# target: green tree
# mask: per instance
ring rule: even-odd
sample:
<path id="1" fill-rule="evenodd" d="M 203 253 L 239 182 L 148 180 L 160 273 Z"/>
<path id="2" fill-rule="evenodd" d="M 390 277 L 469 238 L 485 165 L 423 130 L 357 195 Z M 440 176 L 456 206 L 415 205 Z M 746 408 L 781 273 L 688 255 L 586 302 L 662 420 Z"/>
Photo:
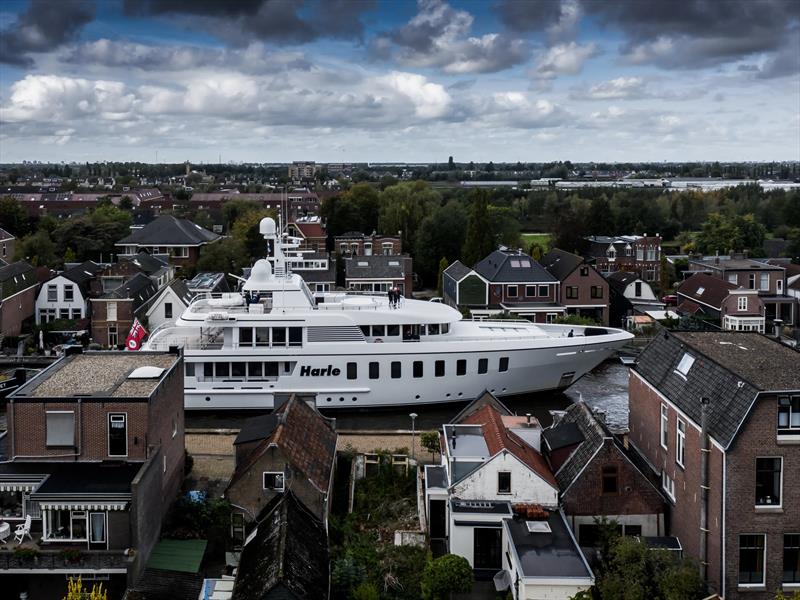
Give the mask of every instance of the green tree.
<path id="1" fill-rule="evenodd" d="M 724 254 L 731 251 L 736 252 L 747 250 L 756 254 L 763 252 L 763 244 L 766 233 L 766 228 L 755 220 L 754 215 L 750 214 L 740 216 L 728 217 L 719 213 L 711 213 L 697 237 L 697 249 L 704 254 L 711 254 L 717 252 Z"/>
<path id="2" fill-rule="evenodd" d="M 243 267 L 248 266 L 247 252 L 242 241 L 232 237 L 226 238 L 215 243 L 206 245 L 201 248 L 200 254 L 197 264 L 197 271 L 231 273 L 239 275 Z"/>
<path id="3" fill-rule="evenodd" d="M 454 200 L 442 207 L 437 207 L 421 222 L 416 238 L 416 245 L 413 250 L 415 271 L 419 274 L 427 285 L 433 286 L 442 257 L 449 257 L 454 258 L 460 256 L 462 246 L 464 242 L 464 232 L 467 219 L 465 212 L 461 204 Z"/>
<path id="4" fill-rule="evenodd" d="M 537 242 L 533 242 L 529 249 L 529 254 L 534 260 L 539 261 L 542 257 L 544 253 L 541 245 Z"/>
<path id="5" fill-rule="evenodd" d="M 444 271 L 449 267 L 449 263 L 446 257 L 442 257 L 439 263 L 437 278 L 437 293 L 439 297 L 443 297 L 444 292 L 443 287 L 443 275 Z"/>
<path id="6" fill-rule="evenodd" d="M 17 201 L 11 197 L 5 197 L 0 200 L 0 227 L 19 237 L 23 236 L 30 232 L 30 228 L 29 219 L 24 207 Z"/>
<path id="7" fill-rule="evenodd" d="M 787 256 L 791 258 L 793 263 L 800 264 L 800 228 L 794 228 L 789 230 L 786 237 L 788 243 L 786 251 Z"/>
<path id="8" fill-rule="evenodd" d="M 64 255 L 64 263 L 72 263 L 76 262 L 76 257 L 75 253 L 72 249 L 71 247 L 67 247 L 67 248 Z"/>
<path id="9" fill-rule="evenodd" d="M 262 219 L 266 217 L 276 218 L 276 213 L 274 210 L 262 209 L 256 209 L 245 212 L 238 217 L 231 229 L 231 233 L 232 237 L 240 241 L 245 249 L 246 257 L 249 262 L 266 256 L 266 242 L 260 232 L 259 224 Z"/>
<path id="10" fill-rule="evenodd" d="M 419 228 L 423 220 L 435 207 L 440 205 L 441 196 L 424 181 L 413 182 L 402 182 L 387 188 L 380 195 L 379 231 L 387 235 L 395 235 L 400 232 L 403 248 L 412 251 L 416 248 L 416 239 Z"/>
<path id="11" fill-rule="evenodd" d="M 440 439 L 438 431 L 425 431 L 420 434 L 420 442 L 423 448 L 427 449 L 432 454 L 432 461 L 435 457 L 435 454 L 440 451 Z"/>
<path id="12" fill-rule="evenodd" d="M 446 554 L 427 563 L 423 574 L 422 585 L 422 600 L 448 600 L 453 593 L 467 593 L 471 591 L 474 583 L 474 574 L 469 562 L 463 557 L 452 554 Z"/>
<path id="13" fill-rule="evenodd" d="M 352 600 L 380 600 L 380 595 L 378 589 L 373 583 L 363 582 L 351 591 L 350 598 Z"/>
<path id="14" fill-rule="evenodd" d="M 495 241 L 489 226 L 487 194 L 482 190 L 478 190 L 473 194 L 472 203 L 467 221 L 466 235 L 462 252 L 463 262 L 468 266 L 472 267 L 495 249 Z"/>
<path id="15" fill-rule="evenodd" d="M 45 231 L 38 231 L 24 237 L 17 245 L 14 257 L 18 260 L 28 260 L 32 265 L 36 266 L 41 265 L 51 267 L 60 266 L 61 262 L 56 245 Z"/>

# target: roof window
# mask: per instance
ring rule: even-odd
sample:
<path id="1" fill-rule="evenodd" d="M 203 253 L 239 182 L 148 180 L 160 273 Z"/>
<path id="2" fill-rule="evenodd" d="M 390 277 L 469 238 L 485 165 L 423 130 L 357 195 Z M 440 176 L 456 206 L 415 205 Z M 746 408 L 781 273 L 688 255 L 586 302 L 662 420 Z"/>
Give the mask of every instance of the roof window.
<path id="1" fill-rule="evenodd" d="M 701 296 L 705 290 L 705 288 L 701 286 L 701 287 L 698 288 L 696 294 L 697 296 Z"/>
<path id="2" fill-rule="evenodd" d="M 552 531 L 550 526 L 547 521 L 526 521 L 527 529 L 529 533 L 551 533 Z"/>
<path id="3" fill-rule="evenodd" d="M 695 361 L 694 357 L 687 353 L 685 353 L 681 359 L 677 367 L 676 371 L 685 377 L 688 373 L 692 366 Z"/>

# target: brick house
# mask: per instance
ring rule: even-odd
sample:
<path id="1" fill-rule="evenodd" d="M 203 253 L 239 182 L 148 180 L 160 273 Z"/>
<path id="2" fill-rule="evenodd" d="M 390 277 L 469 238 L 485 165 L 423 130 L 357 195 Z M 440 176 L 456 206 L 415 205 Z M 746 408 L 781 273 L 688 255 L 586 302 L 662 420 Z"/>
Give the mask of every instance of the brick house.
<path id="1" fill-rule="evenodd" d="M 38 283 L 34 267 L 24 261 L 20 261 L 0 267 L 0 337 L 10 336 L 15 337 L 20 335 L 25 321 L 34 317 Z"/>
<path id="2" fill-rule="evenodd" d="M 730 291 L 737 289 L 737 285 L 705 273 L 694 273 L 680 284 L 677 288 L 676 293 L 678 297 L 678 310 L 683 313 L 693 314 L 720 324 L 721 318 L 722 306 Z"/>
<path id="3" fill-rule="evenodd" d="M 618 271 L 607 276 L 610 290 L 610 325 L 614 327 L 625 326 L 632 321 L 629 317 L 637 315 L 645 315 L 649 311 L 664 310 L 665 304 L 659 301 L 651 286 L 634 272 Z"/>
<path id="4" fill-rule="evenodd" d="M 287 231 L 290 236 L 297 237 L 301 240 L 298 250 L 308 250 L 316 252 L 325 252 L 327 244 L 327 235 L 323 224 L 319 216 L 303 216 L 290 221 L 287 225 Z"/>
<path id="5" fill-rule="evenodd" d="M 391 287 L 396 287 L 400 290 L 400 294 L 406 297 L 412 297 L 413 279 L 413 259 L 406 255 L 370 255 L 368 256 L 355 256 L 344 259 L 345 265 L 345 287 L 350 290 L 379 293 L 386 293 Z"/>
<path id="6" fill-rule="evenodd" d="M 721 309 L 723 330 L 742 331 L 754 331 L 765 334 L 765 305 L 756 290 L 736 289 L 730 291 L 728 295 L 724 300 Z"/>
<path id="7" fill-rule="evenodd" d="M 191 209 L 209 211 L 221 229 L 223 223 L 222 208 L 229 200 L 240 200 L 255 203 L 268 210 L 274 210 L 281 215 L 281 220 L 285 223 L 292 220 L 320 213 L 320 198 L 316 193 L 304 188 L 284 192 L 239 193 L 238 190 L 206 193 L 194 193 L 189 202 Z"/>
<path id="8" fill-rule="evenodd" d="M 385 255 L 398 255 L 402 254 L 402 242 L 399 236 L 378 235 L 374 232 L 368 235 L 360 232 L 351 231 L 334 237 L 334 251 L 339 253 L 342 257 L 358 256 Z"/>
<path id="9" fill-rule="evenodd" d="M 157 293 L 157 288 L 150 278 L 141 273 L 136 273 L 134 276 L 97 298 L 91 298 L 92 313 L 91 330 L 92 341 L 97 343 L 104 347 L 117 348 L 125 343 L 125 339 L 133 323 L 134 319 L 144 314 L 150 299 Z"/>
<path id="10" fill-rule="evenodd" d="M 192 266 L 196 264 L 202 247 L 220 240 L 220 236 L 201 227 L 186 219 L 180 219 L 172 215 L 164 214 L 114 244 L 120 249 L 120 255 L 125 256 L 135 255 L 142 251 L 158 256 L 163 256 L 170 262 L 179 267 Z"/>
<path id="11" fill-rule="evenodd" d="M 454 262 L 443 272 L 444 301 L 452 306 L 468 307 L 474 315 L 485 315 L 503 313 L 525 318 L 538 323 L 551 322 L 566 313 L 566 308 L 559 303 L 560 291 L 560 282 L 541 265 L 522 251 L 501 247 L 479 262 L 471 269 L 459 261 Z"/>
<path id="12" fill-rule="evenodd" d="M 711 590 L 728 599 L 747 598 L 765 600 L 774 598 L 776 590 L 800 589 L 800 487 L 800 352 L 754 332 L 663 332 L 648 345 L 629 374 L 630 441 L 661 480 L 662 488 L 669 499 L 669 533 L 679 538 L 685 553 L 700 561 Z M 701 479 L 703 448 L 708 448 L 708 482 Z M 707 439 L 704 435 L 703 421 L 707 424 Z M 707 520 L 701 520 L 706 505 Z"/>
<path id="13" fill-rule="evenodd" d="M 612 237 L 606 236 L 593 236 L 586 238 L 588 245 L 584 255 L 587 261 L 594 264 L 599 272 L 605 275 L 613 272 L 620 271 L 635 273 L 643 280 L 649 282 L 659 281 L 661 250 L 661 244 L 662 240 L 659 234 L 653 236 L 643 235 L 628 235 Z"/>
<path id="14" fill-rule="evenodd" d="M 560 489 L 560 502 L 572 530 L 581 546 L 593 546 L 598 540 L 595 518 L 604 517 L 618 522 L 621 534 L 649 537 L 665 536 L 665 499 L 646 473 L 637 464 L 637 457 L 593 415 L 586 404 L 579 402 L 570 406 L 562 413 L 555 413 L 553 425 L 542 432 L 542 450 L 553 470 Z"/>
<path id="15" fill-rule="evenodd" d="M 566 307 L 567 314 L 574 314 L 589 318 L 602 325 L 609 325 L 609 318 L 610 292 L 608 282 L 599 273 L 580 256 L 554 248 L 542 257 L 539 263 L 560 282 L 559 290 L 557 301 Z"/>
<path id="16" fill-rule="evenodd" d="M 4 456 L 0 466 L 0 497 L 6 522 L 22 525 L 30 517 L 32 537 L 38 544 L 39 558 L 22 559 L 10 551 L 0 550 L 0 570 L 28 577 L 11 582 L 13 596 L 26 589 L 35 598 L 40 584 L 56 580 L 63 584 L 65 573 L 91 578 L 108 576 L 111 594 L 119 594 L 141 573 L 160 534 L 161 522 L 182 483 L 184 460 L 183 379 L 182 357 L 178 353 L 126 352 L 73 353 L 57 361 L 8 397 L 8 429 L 2 436 Z M 69 563 L 59 554 L 66 548 L 76 552 L 76 560 Z"/>
<path id="17" fill-rule="evenodd" d="M 271 414 L 250 419 L 242 428 L 234 442 L 236 462 L 235 470 L 225 492 L 225 496 L 234 507 L 233 523 L 239 523 L 235 528 L 241 534 L 245 522 L 251 522 L 274 497 L 290 489 L 311 512 L 323 522 L 327 522 L 335 456 L 337 435 L 331 423 L 311 406 L 297 396 L 293 396 Z"/>
<path id="18" fill-rule="evenodd" d="M 4 263 L 8 263 L 14 259 L 16 247 L 16 240 L 15 236 L 4 229 L 0 228 L 0 262 L 0 266 Z"/>
<path id="19" fill-rule="evenodd" d="M 701 272 L 723 280 L 744 289 L 756 290 L 764 305 L 764 315 L 768 326 L 776 319 L 781 319 L 785 325 L 794 325 L 797 321 L 798 308 L 796 299 L 787 295 L 787 270 L 782 266 L 750 259 L 741 253 L 728 257 L 720 256 L 689 258 L 689 273 Z"/>

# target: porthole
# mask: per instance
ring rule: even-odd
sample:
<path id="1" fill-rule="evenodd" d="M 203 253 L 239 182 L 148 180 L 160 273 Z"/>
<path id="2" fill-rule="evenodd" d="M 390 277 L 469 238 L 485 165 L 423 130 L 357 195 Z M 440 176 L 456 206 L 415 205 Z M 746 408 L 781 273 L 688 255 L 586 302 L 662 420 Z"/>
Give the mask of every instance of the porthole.
<path id="1" fill-rule="evenodd" d="M 352 397 L 352 401 L 354 402 L 357 401 L 357 397 Z"/>
<path id="2" fill-rule="evenodd" d="M 418 394 L 415 396 L 415 399 L 418 399 L 416 400 L 420 399 L 420 395 Z"/>
<path id="3" fill-rule="evenodd" d="M 344 397 L 340 397 L 339 400 L 341 402 L 343 402 L 345 400 Z"/>
<path id="4" fill-rule="evenodd" d="M 206 396 L 205 399 L 206 402 L 210 402 L 211 400 L 210 396 Z"/>
<path id="5" fill-rule="evenodd" d="M 464 394 L 461 392 L 460 392 L 458 393 L 458 397 L 460 397 Z"/>
<path id="6" fill-rule="evenodd" d="M 332 398 L 331 397 L 327 397 L 327 402 L 331 402 L 332 400 Z"/>
<path id="7" fill-rule="evenodd" d="M 447 398 L 451 397 L 451 395 L 452 394 L 448 393 L 446 395 Z"/>

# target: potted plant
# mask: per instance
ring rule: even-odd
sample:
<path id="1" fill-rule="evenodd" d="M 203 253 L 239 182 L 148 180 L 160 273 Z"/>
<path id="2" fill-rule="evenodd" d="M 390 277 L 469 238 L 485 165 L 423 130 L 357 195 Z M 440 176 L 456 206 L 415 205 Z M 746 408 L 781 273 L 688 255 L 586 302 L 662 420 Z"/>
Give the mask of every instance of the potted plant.
<path id="1" fill-rule="evenodd" d="M 62 550 L 60 554 L 64 561 L 64 565 L 70 564 L 74 564 L 80 562 L 81 556 L 81 550 L 74 548 L 67 548 Z"/>
<path id="2" fill-rule="evenodd" d="M 22 562 L 27 561 L 32 559 L 34 563 L 38 565 L 39 559 L 39 551 L 33 548 L 19 547 L 14 550 L 14 557 Z"/>

